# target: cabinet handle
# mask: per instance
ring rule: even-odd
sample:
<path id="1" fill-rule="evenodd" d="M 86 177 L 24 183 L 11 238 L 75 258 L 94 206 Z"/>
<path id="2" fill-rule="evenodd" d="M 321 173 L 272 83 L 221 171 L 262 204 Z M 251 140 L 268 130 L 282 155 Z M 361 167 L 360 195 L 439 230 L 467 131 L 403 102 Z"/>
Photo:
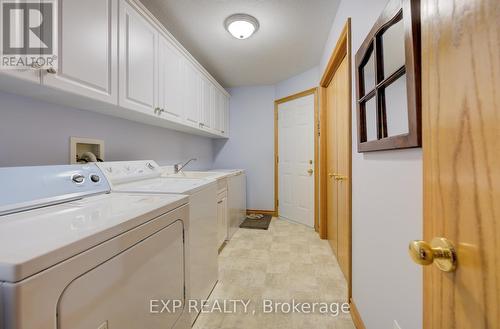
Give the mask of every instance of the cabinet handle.
<path id="1" fill-rule="evenodd" d="M 222 204 L 223 203 L 222 199 L 221 201 L 218 201 L 218 204 Z"/>
<path id="2" fill-rule="evenodd" d="M 154 109 L 154 113 L 158 115 L 160 111 L 160 109 L 161 108 L 157 107 Z"/>
<path id="3" fill-rule="evenodd" d="M 53 74 L 57 74 L 57 72 L 54 68 L 50 68 L 46 70 L 48 72 L 46 73 Z"/>

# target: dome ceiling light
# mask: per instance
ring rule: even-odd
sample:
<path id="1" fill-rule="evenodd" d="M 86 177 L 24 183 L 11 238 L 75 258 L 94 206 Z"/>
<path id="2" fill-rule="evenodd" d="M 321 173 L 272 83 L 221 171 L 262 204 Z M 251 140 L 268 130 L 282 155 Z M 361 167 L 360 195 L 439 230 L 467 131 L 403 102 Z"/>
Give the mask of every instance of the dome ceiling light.
<path id="1" fill-rule="evenodd" d="M 225 20 L 224 25 L 226 29 L 230 34 L 236 38 L 241 40 L 246 39 L 253 35 L 259 28 L 259 24 L 258 20 L 254 17 L 250 15 L 246 14 L 235 14 L 230 16 Z"/>

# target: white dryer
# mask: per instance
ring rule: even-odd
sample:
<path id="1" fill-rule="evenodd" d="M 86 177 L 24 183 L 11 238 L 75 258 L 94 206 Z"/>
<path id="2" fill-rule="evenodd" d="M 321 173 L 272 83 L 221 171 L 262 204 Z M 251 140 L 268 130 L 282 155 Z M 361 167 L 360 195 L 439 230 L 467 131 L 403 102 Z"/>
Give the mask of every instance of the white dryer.
<path id="1" fill-rule="evenodd" d="M 147 161 L 115 162 L 106 162 L 97 164 L 107 177 L 114 192 L 160 194 L 167 193 L 184 194 L 189 196 L 190 223 L 188 232 L 189 256 L 188 267 L 190 288 L 189 293 L 189 299 L 197 304 L 197 309 L 192 308 L 191 317 L 192 324 L 196 321 L 199 309 L 199 303 L 209 297 L 218 280 L 218 242 L 217 219 L 217 184 L 216 180 L 162 177 L 162 168 L 152 160 Z"/>
<path id="2" fill-rule="evenodd" d="M 105 177 L 95 165 L 67 166 L 0 168 L 0 327 L 4 329 L 108 329 L 167 328 L 186 329 L 191 327 L 185 308 L 171 313 L 154 314 L 150 312 L 151 301 L 159 299 L 185 300 L 187 280 L 185 265 L 187 247 L 183 236 L 189 225 L 187 197 L 176 195 L 110 194 L 110 188 Z"/>

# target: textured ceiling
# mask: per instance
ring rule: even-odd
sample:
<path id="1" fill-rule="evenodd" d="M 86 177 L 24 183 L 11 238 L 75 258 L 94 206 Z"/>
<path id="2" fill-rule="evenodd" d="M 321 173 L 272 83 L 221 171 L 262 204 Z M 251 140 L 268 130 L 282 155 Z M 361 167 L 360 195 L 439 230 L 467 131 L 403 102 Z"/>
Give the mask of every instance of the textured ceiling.
<path id="1" fill-rule="evenodd" d="M 206 69 L 225 87 L 251 85 L 274 84 L 306 70 L 318 64 L 340 0 L 140 0 Z M 226 17 L 235 13 L 247 13 L 257 18 L 260 23 L 260 29 L 254 36 L 245 40 L 236 40 L 224 28 L 223 23 Z"/>

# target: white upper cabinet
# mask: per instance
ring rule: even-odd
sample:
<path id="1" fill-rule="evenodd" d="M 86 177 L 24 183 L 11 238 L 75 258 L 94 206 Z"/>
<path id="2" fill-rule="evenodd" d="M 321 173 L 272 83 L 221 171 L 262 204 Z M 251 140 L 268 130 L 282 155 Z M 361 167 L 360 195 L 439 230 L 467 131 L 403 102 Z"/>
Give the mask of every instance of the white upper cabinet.
<path id="1" fill-rule="evenodd" d="M 120 42 L 120 63 L 119 67 L 120 77 L 120 91 L 119 104 L 126 108 L 150 114 L 154 114 L 157 107 L 157 64 L 157 49 L 159 33 L 151 23 L 125 0 L 120 2 L 120 24 L 119 28 Z"/>
<path id="2" fill-rule="evenodd" d="M 230 117 L 229 119 L 229 114 L 230 102 L 229 104 L 230 99 L 228 96 L 224 95 L 223 96 L 224 103 L 223 112 L 222 133 L 224 137 L 228 137 L 229 135 L 229 123 Z"/>
<path id="3" fill-rule="evenodd" d="M 212 110 L 211 101 L 211 83 L 207 79 L 203 79 L 202 84 L 202 103 L 201 110 L 202 108 L 201 115 L 202 113 L 201 125 L 202 127 L 211 128 L 211 114 Z"/>
<path id="4" fill-rule="evenodd" d="M 16 93 L 149 124 L 216 138 L 228 137 L 229 123 L 229 95 L 138 0 L 58 0 L 57 29 L 58 39 L 54 47 L 59 67 L 55 70 L 26 69 L 0 72 L 0 89 Z"/>
<path id="5" fill-rule="evenodd" d="M 118 61 L 117 50 L 118 46 L 117 33 L 117 0 L 58 0 L 60 14 L 58 20 L 58 42 L 55 47 L 59 60 L 59 69 L 52 73 L 42 70 L 42 83 L 51 87 L 114 104 L 118 104 L 118 78 L 117 65 Z"/>
<path id="6" fill-rule="evenodd" d="M 185 78 L 184 75 L 183 58 L 177 49 L 164 37 L 160 34 L 159 41 L 159 73 L 158 82 L 159 80 L 158 107 L 163 110 L 162 112 L 162 116 L 176 120 L 182 119 L 184 116 L 183 94 L 184 90 L 183 86 Z"/>
<path id="7" fill-rule="evenodd" d="M 184 108 L 187 120 L 189 124 L 196 126 L 200 123 L 202 97 L 202 82 L 201 78 L 199 74 L 196 70 L 191 63 L 186 60 L 184 62 Z"/>
<path id="8" fill-rule="evenodd" d="M 218 106 L 218 98 L 217 94 L 218 92 L 216 88 L 213 84 L 210 84 L 210 128 L 213 130 L 218 130 L 218 123 L 219 121 L 217 108 Z"/>

